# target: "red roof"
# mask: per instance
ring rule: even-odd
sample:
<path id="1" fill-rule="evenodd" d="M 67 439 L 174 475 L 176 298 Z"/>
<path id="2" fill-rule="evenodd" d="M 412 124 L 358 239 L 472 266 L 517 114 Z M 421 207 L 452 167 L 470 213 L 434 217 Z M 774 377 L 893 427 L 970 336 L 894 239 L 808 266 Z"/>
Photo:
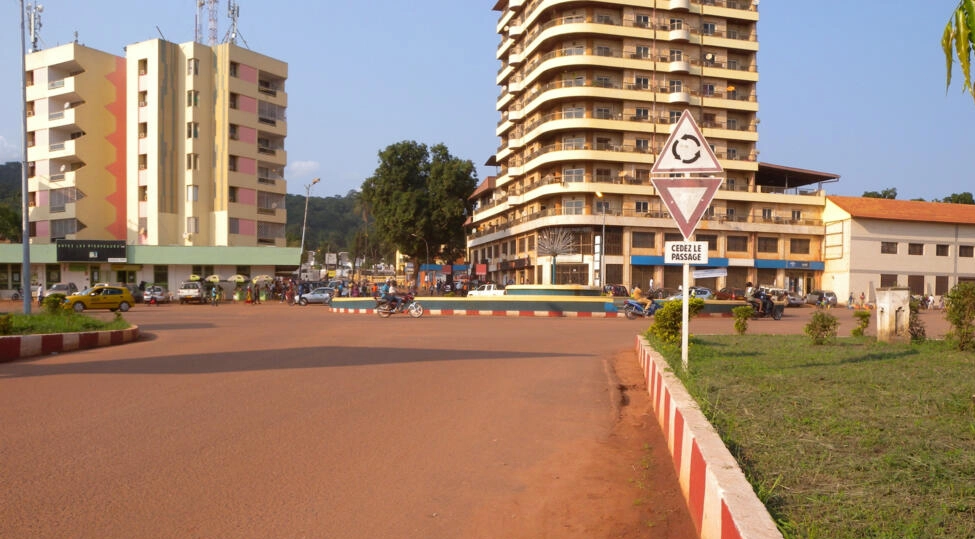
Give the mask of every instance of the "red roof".
<path id="1" fill-rule="evenodd" d="M 866 218 L 886 220 L 929 222 L 964 224 L 975 224 L 975 205 L 948 203 L 915 201 L 861 197 L 828 196 L 827 199 L 856 218 Z"/>
<path id="2" fill-rule="evenodd" d="M 478 198 L 481 194 L 489 190 L 493 190 L 495 186 L 496 176 L 489 176 L 475 189 L 469 197 L 469 200 Z"/>

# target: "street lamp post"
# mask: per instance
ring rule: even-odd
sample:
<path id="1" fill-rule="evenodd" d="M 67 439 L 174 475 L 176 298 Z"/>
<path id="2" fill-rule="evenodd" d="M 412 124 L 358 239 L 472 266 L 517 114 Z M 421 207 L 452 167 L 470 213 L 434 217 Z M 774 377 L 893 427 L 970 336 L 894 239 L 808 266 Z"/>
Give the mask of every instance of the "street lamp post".
<path id="1" fill-rule="evenodd" d="M 600 252 L 599 285 L 605 290 L 606 283 L 605 282 L 605 262 L 606 240 L 606 206 L 605 202 L 600 204 L 602 216 L 602 230 L 600 240 Z M 604 197 L 604 193 L 596 191 L 596 195 L 600 200 Z"/>
<path id="2" fill-rule="evenodd" d="M 321 178 L 316 178 L 310 183 L 305 186 L 306 192 L 306 201 L 305 205 L 300 248 L 299 257 L 299 264 L 298 268 L 299 272 L 299 278 L 305 256 L 304 252 L 305 238 L 307 223 L 308 207 L 311 187 L 319 182 Z"/>

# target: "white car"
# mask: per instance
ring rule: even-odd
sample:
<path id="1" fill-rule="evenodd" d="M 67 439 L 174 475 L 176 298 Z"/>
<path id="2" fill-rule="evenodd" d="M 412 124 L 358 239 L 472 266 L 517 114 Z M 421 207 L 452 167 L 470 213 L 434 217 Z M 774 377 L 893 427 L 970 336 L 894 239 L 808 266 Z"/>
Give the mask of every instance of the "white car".
<path id="1" fill-rule="evenodd" d="M 297 303 L 302 306 L 314 303 L 327 305 L 331 303 L 331 300 L 335 291 L 331 288 L 327 287 L 318 287 L 311 291 L 300 296 Z"/>

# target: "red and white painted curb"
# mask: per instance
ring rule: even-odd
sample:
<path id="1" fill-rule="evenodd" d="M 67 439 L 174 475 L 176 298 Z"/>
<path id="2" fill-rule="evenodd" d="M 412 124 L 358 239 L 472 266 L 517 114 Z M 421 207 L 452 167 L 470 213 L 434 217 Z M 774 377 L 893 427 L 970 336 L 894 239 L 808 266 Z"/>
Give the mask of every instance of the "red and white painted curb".
<path id="1" fill-rule="evenodd" d="M 636 336 L 636 350 L 645 378 L 657 420 L 666 438 L 681 488 L 700 538 L 705 539 L 779 539 L 783 538 L 766 508 L 758 498 L 732 455 L 677 377 L 671 372 L 667 363 L 642 336 Z"/>
<path id="2" fill-rule="evenodd" d="M 123 330 L 54 334 L 7 336 L 0 337 L 0 362 L 13 360 L 35 356 L 121 344 L 136 340 L 139 335 L 139 329 L 137 325 Z"/>

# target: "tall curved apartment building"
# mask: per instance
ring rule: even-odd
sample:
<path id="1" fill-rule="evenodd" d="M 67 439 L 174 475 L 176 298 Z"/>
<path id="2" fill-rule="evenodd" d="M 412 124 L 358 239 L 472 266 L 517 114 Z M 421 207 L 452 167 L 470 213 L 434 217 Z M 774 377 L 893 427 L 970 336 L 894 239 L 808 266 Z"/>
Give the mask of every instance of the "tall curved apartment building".
<path id="1" fill-rule="evenodd" d="M 643 1 L 497 0 L 499 44 L 497 51 L 500 119 L 496 131 L 501 143 L 492 161 L 498 173 L 478 187 L 468 240 L 469 257 L 479 277 L 506 283 L 600 284 L 615 283 L 677 287 L 681 280 L 681 267 L 663 266 L 663 242 L 683 239 L 651 183 L 651 168 L 684 109 L 691 113 L 724 169 L 726 179 L 692 239 L 709 242 L 710 265 L 727 269 L 727 274 L 696 281 L 707 286 L 737 286 L 748 280 L 783 287 L 810 288 L 821 270 L 823 190 L 800 188 L 836 178 L 832 175 L 759 164 L 756 149 L 758 131 L 757 0 L 649 0 Z M 572 247 L 559 252 L 548 245 L 560 230 L 572 240 Z M 605 244 L 605 258 L 600 261 L 598 244 Z"/>

